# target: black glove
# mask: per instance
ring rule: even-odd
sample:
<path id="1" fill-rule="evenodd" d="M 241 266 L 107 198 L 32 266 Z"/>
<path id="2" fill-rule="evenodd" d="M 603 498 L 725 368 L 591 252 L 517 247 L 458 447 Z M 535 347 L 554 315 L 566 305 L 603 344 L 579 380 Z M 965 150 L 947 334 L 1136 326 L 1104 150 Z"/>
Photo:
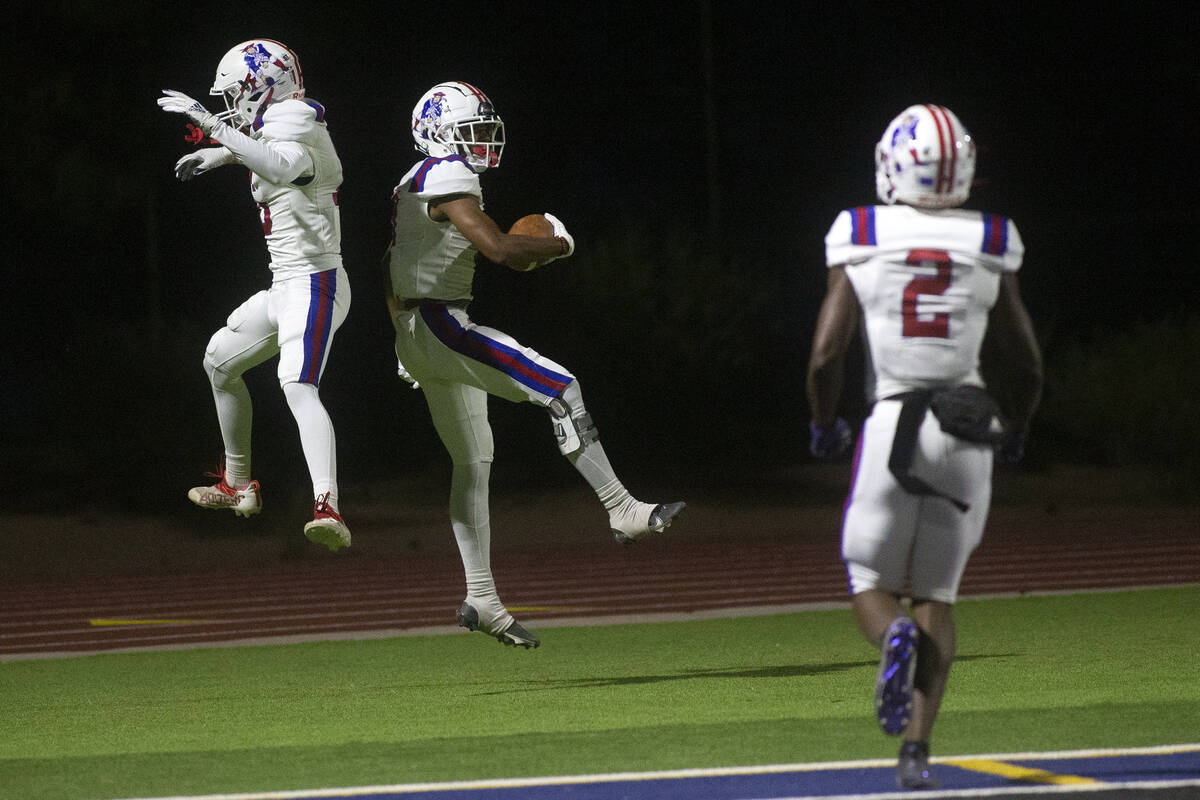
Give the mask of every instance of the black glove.
<path id="1" fill-rule="evenodd" d="M 1012 428 L 996 448 L 996 459 L 1003 464 L 1015 464 L 1023 459 L 1029 431 L 1027 427 Z"/>
<path id="2" fill-rule="evenodd" d="M 820 426 L 814 422 L 810 422 L 810 452 L 816 457 L 822 459 L 832 459 L 841 455 L 848 449 L 852 439 L 850 428 L 844 419 L 837 417 L 832 423 L 826 426 Z"/>

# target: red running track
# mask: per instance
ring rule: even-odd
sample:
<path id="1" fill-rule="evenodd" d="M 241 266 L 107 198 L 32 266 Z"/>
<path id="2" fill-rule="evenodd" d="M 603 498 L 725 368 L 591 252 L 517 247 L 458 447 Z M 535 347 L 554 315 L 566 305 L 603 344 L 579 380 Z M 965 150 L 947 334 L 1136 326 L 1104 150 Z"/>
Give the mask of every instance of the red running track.
<path id="1" fill-rule="evenodd" d="M 133 649 L 289 640 L 401 635 L 454 631 L 454 612 L 464 595 L 461 566 L 453 549 L 437 553 L 372 557 L 359 552 L 292 562 L 278 559 L 267 566 L 213 569 L 187 574 L 99 577 L 69 581 L 16 583 L 0 589 L 0 661 Z M 806 604 L 846 603 L 846 582 L 838 551 L 836 524 L 801 522 L 802 511 L 778 507 L 726 517 L 693 508 L 665 535 L 624 548 L 596 537 L 566 536 L 536 545 L 494 543 L 494 569 L 501 595 L 513 613 L 530 627 L 789 611 Z M 972 558 L 962 584 L 963 596 L 1097 590 L 1200 582 L 1200 526 L 1196 510 L 1057 513 L 995 509 L 985 539 Z"/>

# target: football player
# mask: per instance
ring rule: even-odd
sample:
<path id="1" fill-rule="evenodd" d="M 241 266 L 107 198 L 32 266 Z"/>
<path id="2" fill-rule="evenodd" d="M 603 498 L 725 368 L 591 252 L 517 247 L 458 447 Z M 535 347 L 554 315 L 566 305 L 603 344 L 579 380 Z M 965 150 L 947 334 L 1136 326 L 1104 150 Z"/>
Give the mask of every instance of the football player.
<path id="1" fill-rule="evenodd" d="M 852 438 L 848 424 L 837 415 L 845 355 L 861 319 L 872 371 L 872 409 L 862 428 L 851 491 L 843 516 L 842 545 L 857 622 L 865 638 L 882 649 L 875 697 L 878 722 L 887 734 L 903 736 L 896 777 L 903 788 L 929 788 L 937 785 L 928 768 L 929 742 L 956 649 L 952 609 L 967 559 L 981 539 L 990 503 L 994 448 L 1010 459 L 1018 458 L 1041 393 L 1043 364 L 1031 321 L 1019 293 L 1017 275 L 1025 250 L 1014 222 L 1002 216 L 963 209 L 974 178 L 976 146 L 956 115 L 942 106 L 928 104 L 909 107 L 890 123 L 877 147 L 877 193 L 883 204 L 841 211 L 826 237 L 827 289 L 819 314 L 807 374 L 807 393 L 811 408 L 811 452 L 824 459 L 845 452 Z M 980 356 L 985 337 L 1004 354 L 1007 427 L 981 376 Z M 911 608 L 901 605 L 907 578 L 911 587 Z"/>
<path id="2" fill-rule="evenodd" d="M 480 174 L 499 166 L 505 142 L 504 123 L 487 95 L 463 81 L 435 85 L 417 102 L 412 115 L 412 134 L 421 157 L 408 171 L 394 190 L 393 237 L 384 261 L 387 304 L 395 327 L 400 374 L 423 391 L 435 427 L 452 460 L 451 523 L 464 565 L 468 594 L 457 613 L 458 625 L 489 634 L 508 646 L 537 647 L 540 640 L 517 622 L 500 601 L 491 570 L 488 489 L 494 442 L 487 414 L 488 394 L 513 402 L 529 402 L 547 409 L 560 450 L 596 492 L 608 514 L 610 527 L 618 542 L 631 542 L 668 528 L 685 503 L 656 504 L 637 501 L 615 475 L 582 398 L 578 380 L 568 370 L 502 332 L 473 322 L 468 315 L 477 252 L 489 260 L 521 271 L 572 255 L 575 244 L 562 222 L 550 214 L 554 237 L 505 234 L 484 210 Z"/>
<path id="3" fill-rule="evenodd" d="M 337 193 L 343 170 L 327 129 L 324 106 L 306 97 L 300 65 L 295 53 L 276 40 L 256 39 L 237 44 L 220 60 L 210 94 L 223 98 L 225 110 L 215 114 L 181 91 L 165 90 L 158 103 L 165 111 L 186 115 L 197 142 L 207 135 L 218 146 L 201 148 L 180 158 L 174 168 L 179 181 L 188 181 L 221 165 L 240 164 L 249 170 L 251 194 L 257 204 L 270 258 L 271 285 L 243 302 L 211 338 L 203 360 L 211 383 L 225 451 L 215 485 L 192 488 L 187 496 L 201 508 L 228 509 L 246 518 L 262 508 L 261 486 L 251 478 L 251 401 L 242 373 L 278 354 L 278 378 L 298 428 L 314 492 L 314 519 L 303 528 L 306 537 L 335 551 L 351 542 L 351 534 L 339 511 L 334 428 L 317 391 L 335 333 L 346 317 L 352 297 L 340 254 L 340 222 Z"/>

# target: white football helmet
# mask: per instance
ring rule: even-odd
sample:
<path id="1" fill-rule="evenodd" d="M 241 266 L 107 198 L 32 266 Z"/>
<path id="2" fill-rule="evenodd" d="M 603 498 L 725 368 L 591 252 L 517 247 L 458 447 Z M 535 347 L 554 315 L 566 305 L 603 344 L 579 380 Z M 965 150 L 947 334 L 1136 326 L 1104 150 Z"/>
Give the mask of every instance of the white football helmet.
<path id="1" fill-rule="evenodd" d="M 270 103 L 290 98 L 304 97 L 303 79 L 299 62 L 295 53 L 279 42 L 267 39 L 254 39 L 236 45 L 220 60 L 210 95 L 223 97 L 226 110 L 216 115 L 236 129 L 250 128 Z"/>
<path id="2" fill-rule="evenodd" d="M 975 143 L 956 115 L 944 106 L 924 104 L 910 106 L 889 124 L 876 148 L 876 180 L 878 198 L 888 204 L 900 202 L 915 206 L 937 208 L 959 206 L 967 200 L 974 177 L 976 154 Z"/>
<path id="3" fill-rule="evenodd" d="M 486 95 L 477 88 L 462 82 L 446 82 L 434 86 L 417 103 L 412 112 L 412 132 L 417 150 L 426 155 L 435 157 L 462 156 L 477 174 L 499 165 L 505 141 L 504 124 Z"/>

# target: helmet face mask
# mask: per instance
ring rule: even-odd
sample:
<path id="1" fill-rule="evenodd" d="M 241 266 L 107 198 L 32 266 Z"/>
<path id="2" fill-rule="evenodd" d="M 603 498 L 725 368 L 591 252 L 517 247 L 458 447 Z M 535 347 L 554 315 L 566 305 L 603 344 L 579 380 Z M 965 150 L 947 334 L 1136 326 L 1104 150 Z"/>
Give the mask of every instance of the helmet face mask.
<path id="1" fill-rule="evenodd" d="M 973 139 L 954 113 L 942 106 L 924 104 L 911 106 L 899 115 L 889 124 L 876 148 L 876 186 L 878 198 L 889 205 L 898 202 L 920 207 L 941 208 L 959 206 L 968 199 L 975 172 L 976 148 Z"/>
<path id="2" fill-rule="evenodd" d="M 229 50 L 218 65 L 210 95 L 222 97 L 226 109 L 216 115 L 236 129 L 251 128 L 270 103 L 304 96 L 303 78 L 299 62 L 295 53 L 281 43 L 267 39 L 257 39 L 240 43 Z"/>
<path id="3" fill-rule="evenodd" d="M 458 155 L 477 173 L 499 166 L 505 141 L 504 123 L 487 97 L 477 88 L 461 82 L 448 82 L 433 87 L 417 103 L 412 112 L 412 132 L 417 150 L 425 155 L 440 158 Z"/>

